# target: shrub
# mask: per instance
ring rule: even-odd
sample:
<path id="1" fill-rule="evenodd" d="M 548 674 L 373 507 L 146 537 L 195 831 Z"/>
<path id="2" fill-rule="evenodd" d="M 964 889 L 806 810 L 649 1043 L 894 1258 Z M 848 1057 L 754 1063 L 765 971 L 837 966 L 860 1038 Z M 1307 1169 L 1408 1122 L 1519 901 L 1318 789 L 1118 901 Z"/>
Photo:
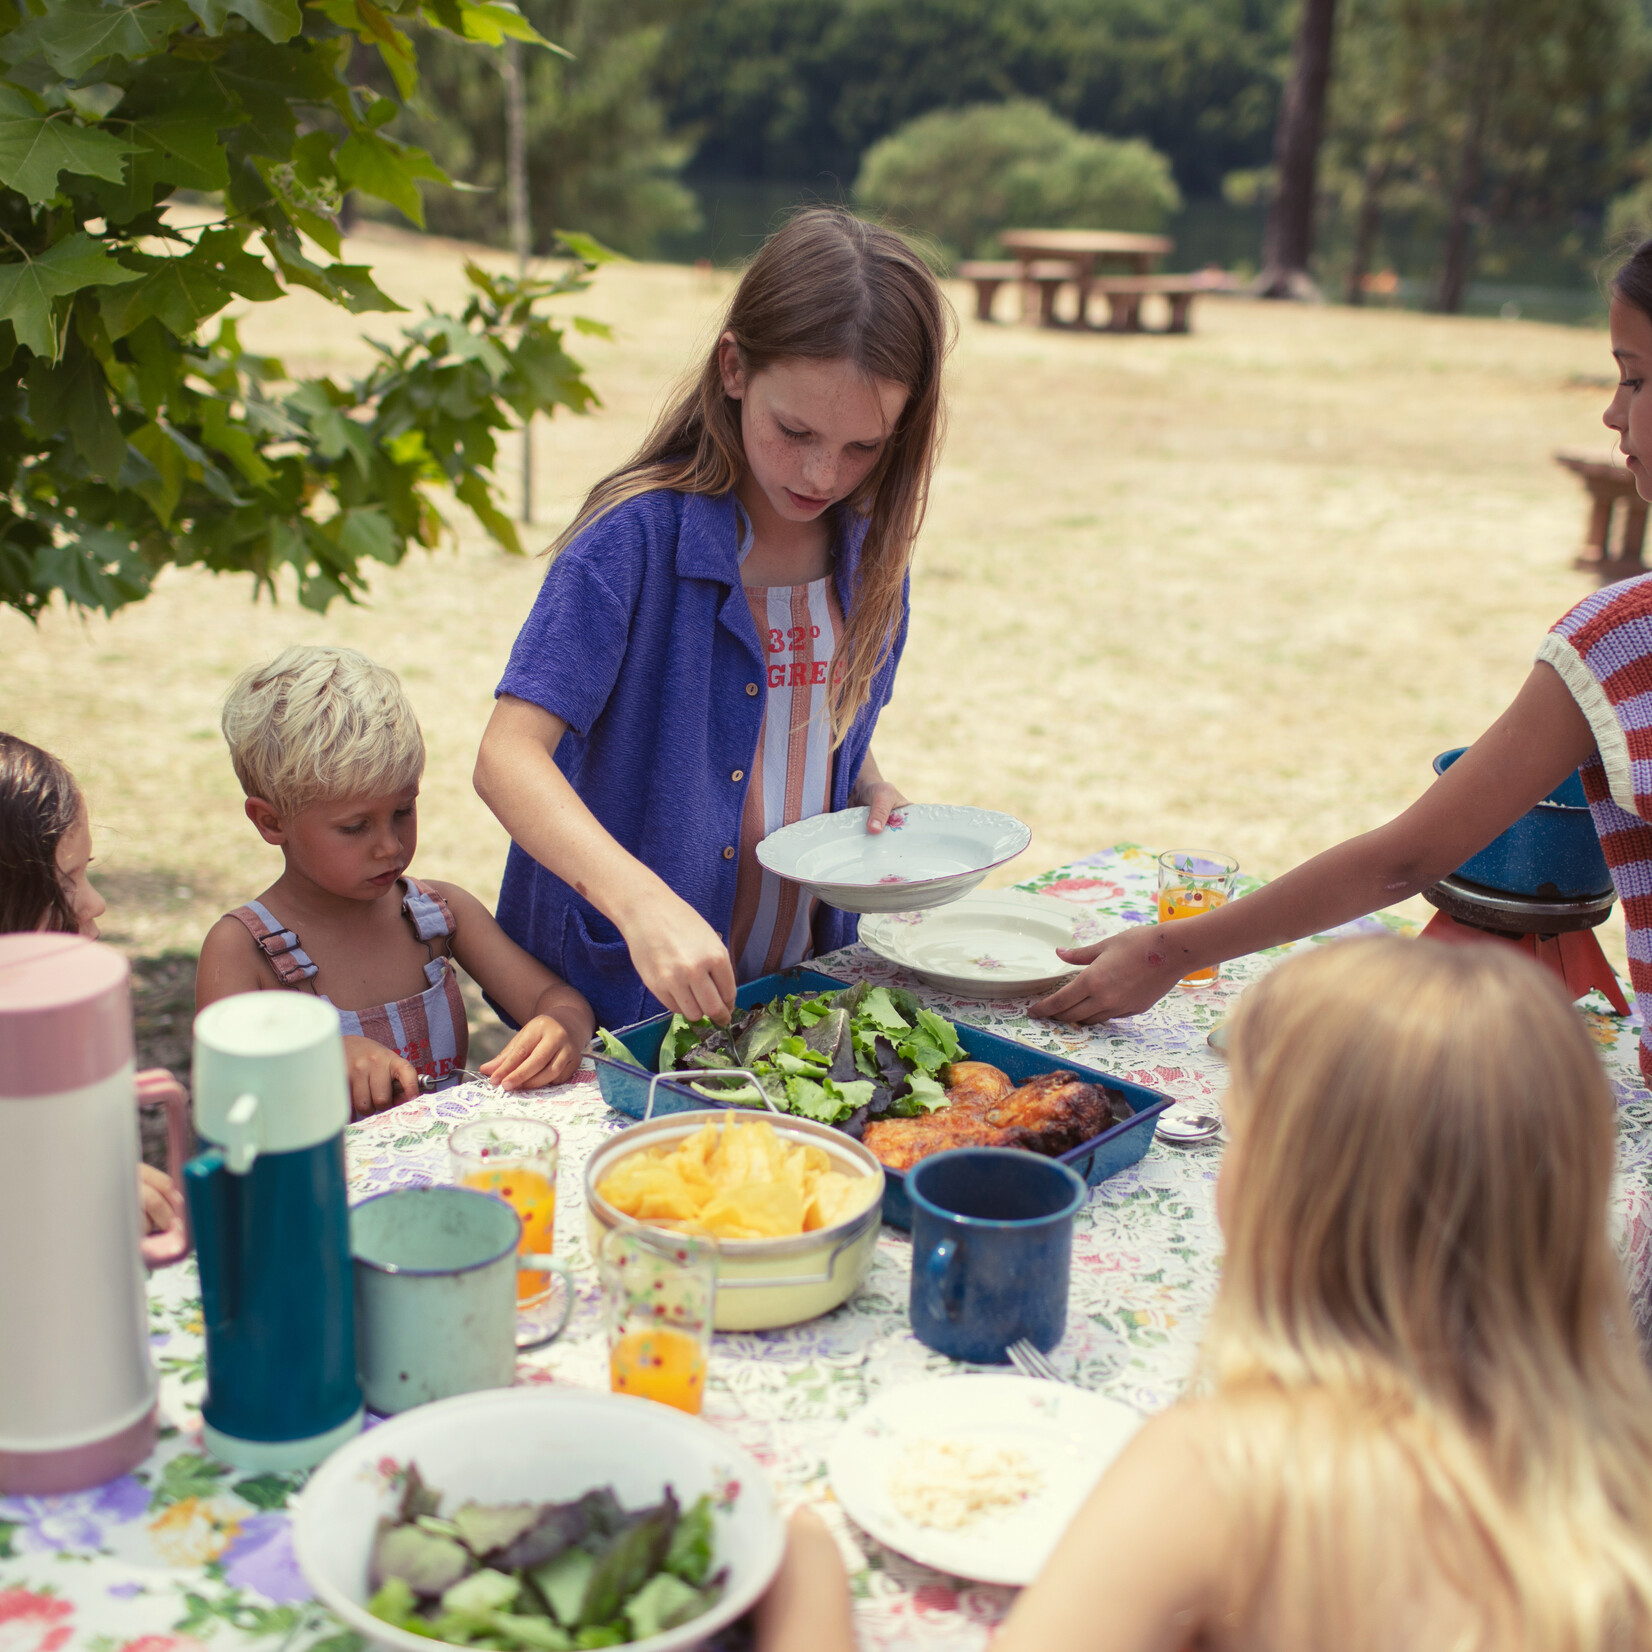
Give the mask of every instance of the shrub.
<path id="1" fill-rule="evenodd" d="M 1081 132 L 1034 99 L 932 112 L 908 123 L 868 150 L 855 186 L 857 200 L 933 240 L 946 258 L 993 255 L 999 230 L 1011 227 L 1075 227 L 1154 231 L 1181 202 L 1167 159 L 1143 140 L 1110 138 Z"/>

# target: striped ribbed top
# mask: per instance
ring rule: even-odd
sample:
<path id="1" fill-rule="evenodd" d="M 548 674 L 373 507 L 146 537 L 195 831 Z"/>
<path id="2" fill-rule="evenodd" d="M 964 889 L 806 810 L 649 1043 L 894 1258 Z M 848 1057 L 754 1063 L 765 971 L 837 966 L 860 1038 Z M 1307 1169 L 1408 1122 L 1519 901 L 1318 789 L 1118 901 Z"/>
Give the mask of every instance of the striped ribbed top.
<path id="1" fill-rule="evenodd" d="M 766 871 L 756 859 L 757 843 L 782 827 L 829 810 L 834 756 L 827 699 L 832 674 L 844 668 L 838 649 L 845 625 L 832 578 L 824 578 L 792 586 L 744 586 L 744 592 L 768 663 L 764 719 L 747 784 L 741 828 L 736 893 L 729 946 L 737 980 L 742 983 L 793 965 L 814 954 L 813 921 L 817 903 L 795 884 Z M 741 561 L 749 554 L 753 540 L 749 519 L 739 510 Z"/>
<path id="2" fill-rule="evenodd" d="M 1639 1056 L 1643 1076 L 1652 1082 L 1652 1045 L 1648 1042 L 1652 1016 L 1652 574 L 1602 588 L 1576 605 L 1549 633 L 1536 657 L 1557 671 L 1592 727 L 1598 751 L 1580 770 L 1594 822 L 1623 911 L 1631 985 L 1642 1022 Z"/>

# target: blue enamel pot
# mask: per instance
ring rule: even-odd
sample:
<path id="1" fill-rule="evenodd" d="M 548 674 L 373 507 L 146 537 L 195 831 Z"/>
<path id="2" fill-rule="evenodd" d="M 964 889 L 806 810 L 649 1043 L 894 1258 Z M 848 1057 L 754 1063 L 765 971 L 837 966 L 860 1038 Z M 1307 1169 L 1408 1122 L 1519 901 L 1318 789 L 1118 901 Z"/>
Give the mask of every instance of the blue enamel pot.
<path id="1" fill-rule="evenodd" d="M 1458 869 L 1456 875 L 1472 883 L 1501 892 L 1556 900 L 1605 895 L 1612 891 L 1612 882 L 1586 800 L 1580 774 L 1575 773 Z M 1443 773 L 1467 748 L 1457 748 L 1437 755 L 1433 764 L 1436 773 Z"/>

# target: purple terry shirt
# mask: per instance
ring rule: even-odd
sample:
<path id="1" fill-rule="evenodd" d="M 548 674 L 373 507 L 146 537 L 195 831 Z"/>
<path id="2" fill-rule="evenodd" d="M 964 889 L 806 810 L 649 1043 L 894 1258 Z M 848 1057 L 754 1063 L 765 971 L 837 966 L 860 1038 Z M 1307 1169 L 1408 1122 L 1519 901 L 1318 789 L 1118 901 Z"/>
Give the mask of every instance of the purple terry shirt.
<path id="1" fill-rule="evenodd" d="M 554 758 L 582 800 L 621 845 L 654 871 L 727 939 L 734 902 L 741 816 L 765 709 L 766 659 L 740 582 L 735 499 L 658 490 L 629 501 L 586 530 L 553 561 L 496 691 L 541 706 L 569 725 Z M 663 1011 L 633 968 L 624 938 L 603 914 L 513 842 L 501 887 L 497 917 L 508 935 L 588 997 L 601 1025 L 616 1029 Z M 904 600 L 900 628 L 834 761 L 830 808 L 845 808 L 894 680 L 908 629 Z M 846 620 L 851 617 L 864 521 L 842 514 L 834 579 Z M 817 948 L 824 952 L 856 939 L 858 918 L 823 906 L 816 924 Z"/>

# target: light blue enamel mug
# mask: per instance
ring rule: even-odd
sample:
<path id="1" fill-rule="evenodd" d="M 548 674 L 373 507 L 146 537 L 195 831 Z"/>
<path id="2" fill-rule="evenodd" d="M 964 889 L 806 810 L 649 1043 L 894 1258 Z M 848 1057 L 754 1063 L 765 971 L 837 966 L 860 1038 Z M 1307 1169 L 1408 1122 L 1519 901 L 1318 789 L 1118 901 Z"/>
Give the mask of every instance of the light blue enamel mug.
<path id="1" fill-rule="evenodd" d="M 516 1212 L 500 1199 L 470 1189 L 441 1186 L 395 1190 L 360 1202 L 350 1213 L 350 1240 L 355 1272 L 357 1362 L 363 1395 L 369 1409 L 386 1416 L 457 1394 L 511 1385 L 515 1373 L 518 1271 L 553 1271 L 564 1279 L 563 1312 L 551 1335 L 564 1329 L 575 1299 L 572 1277 L 562 1261 L 547 1255 L 517 1255 L 522 1223 Z"/>

